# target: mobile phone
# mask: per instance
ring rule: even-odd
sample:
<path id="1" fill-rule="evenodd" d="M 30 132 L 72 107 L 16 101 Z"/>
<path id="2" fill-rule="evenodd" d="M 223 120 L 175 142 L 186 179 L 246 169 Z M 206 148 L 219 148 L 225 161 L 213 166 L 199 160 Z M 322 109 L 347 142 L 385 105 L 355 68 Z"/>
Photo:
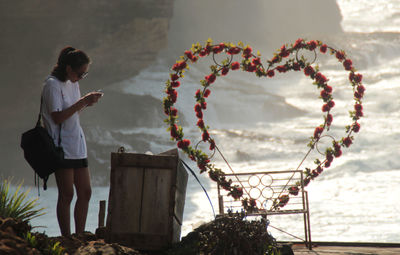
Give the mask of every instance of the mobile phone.
<path id="1" fill-rule="evenodd" d="M 104 92 L 100 89 L 95 92 L 97 92 L 101 93 L 101 96 L 105 95 L 104 94 Z"/>

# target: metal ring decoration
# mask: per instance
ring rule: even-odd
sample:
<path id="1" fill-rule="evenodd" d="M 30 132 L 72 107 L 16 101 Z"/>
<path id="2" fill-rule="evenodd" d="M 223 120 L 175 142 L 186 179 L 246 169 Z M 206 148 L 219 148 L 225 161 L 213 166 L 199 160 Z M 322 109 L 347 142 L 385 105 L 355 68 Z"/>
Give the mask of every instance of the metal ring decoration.
<path id="1" fill-rule="evenodd" d="M 261 182 L 264 186 L 268 186 L 272 185 L 273 181 L 273 177 L 272 176 L 268 174 L 264 174 L 261 178 Z M 271 182 L 267 183 L 266 182 L 265 180 L 268 179 L 265 177 L 269 177 L 269 181 Z"/>
<path id="2" fill-rule="evenodd" d="M 267 186 L 263 188 L 262 191 L 262 196 L 266 199 L 272 199 L 275 192 L 274 192 L 273 188 Z M 264 192 L 265 191 L 267 191 L 265 190 L 269 189 L 271 193 L 271 195 L 269 196 L 265 195 Z"/>
<path id="3" fill-rule="evenodd" d="M 315 166 L 306 168 L 304 183 L 306 185 L 326 168 L 330 167 L 334 158 L 340 157 L 343 148 L 348 148 L 354 141 L 353 133 L 359 132 L 360 128 L 359 120 L 363 115 L 362 99 L 366 88 L 362 84 L 362 75 L 356 72 L 351 59 L 349 59 L 344 51 L 340 51 L 328 46 L 320 41 L 314 40 L 306 41 L 300 38 L 290 45 L 285 44 L 275 53 L 272 59 L 266 61 L 266 69 L 261 61 L 260 54 L 255 55 L 252 48 L 240 42 L 236 45 L 229 43 L 213 44 L 211 38 L 203 46 L 199 43 L 193 45 L 191 49 L 184 52 L 183 56 L 172 66 L 172 72 L 166 83 L 165 91 L 166 95 L 163 100 L 164 111 L 167 116 L 166 122 L 173 141 L 177 142 L 177 147 L 187 154 L 189 158 L 197 163 L 201 173 L 208 172 L 211 179 L 219 183 L 234 199 L 240 199 L 243 195 L 243 189 L 238 185 L 232 185 L 232 181 L 226 180 L 224 172 L 210 163 L 210 158 L 205 152 L 191 146 L 191 141 L 184 138 L 183 129 L 178 124 L 178 111 L 174 106 L 177 101 L 178 95 L 177 89 L 180 85 L 180 81 L 189 64 L 197 62 L 199 58 L 204 58 L 212 54 L 215 65 L 210 66 L 211 73 L 200 81 L 201 88 L 195 92 L 196 103 L 194 108 L 197 119 L 197 124 L 202 134 L 201 140 L 210 144 L 210 151 L 215 151 L 216 147 L 215 142 L 208 132 L 209 128 L 204 122 L 203 113 L 207 107 L 206 100 L 211 93 L 210 87 L 218 77 L 226 76 L 231 71 L 240 70 L 251 73 L 259 77 L 266 77 L 271 78 L 275 76 L 275 72 L 284 73 L 291 71 L 303 71 L 304 75 L 310 78 L 320 91 L 320 97 L 323 101 L 322 110 L 324 115 L 322 124 L 316 127 L 308 145 L 310 150 L 315 149 L 315 145 L 321 138 L 324 131 L 329 129 L 333 120 L 333 116 L 330 112 L 335 105 L 332 94 L 333 89 L 328 83 L 328 79 L 319 71 L 319 67 L 312 64 L 316 61 L 317 52 L 322 54 L 329 53 L 337 59 L 349 73 L 348 78 L 354 97 L 354 109 L 350 110 L 351 123 L 345 127 L 345 135 L 340 139 L 334 139 L 331 146 L 325 150 L 325 158 L 314 160 Z M 303 56 L 299 60 L 298 55 L 299 50 L 306 50 L 315 52 L 315 59 L 310 62 Z M 229 54 L 232 60 L 227 59 L 217 64 L 214 55 L 222 53 Z M 285 191 L 292 195 L 298 195 L 300 182 Z M 284 206 L 288 201 L 288 195 L 284 194 L 279 205 Z M 232 62 L 234 56 L 241 56 L 241 61 Z"/>
<path id="4" fill-rule="evenodd" d="M 260 184 L 261 180 L 260 177 L 259 177 L 256 175 L 251 175 L 250 177 L 249 175 L 248 181 L 248 185 L 249 183 L 250 187 L 256 187 Z M 253 184 L 251 183 L 255 178 L 257 183 L 258 184 Z"/>

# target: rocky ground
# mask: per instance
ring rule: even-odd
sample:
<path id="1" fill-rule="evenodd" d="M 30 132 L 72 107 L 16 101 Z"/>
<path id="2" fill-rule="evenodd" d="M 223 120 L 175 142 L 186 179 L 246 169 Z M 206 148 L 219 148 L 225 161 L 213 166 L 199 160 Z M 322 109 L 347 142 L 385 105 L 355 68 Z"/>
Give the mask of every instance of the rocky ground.
<path id="1" fill-rule="evenodd" d="M 13 219 L 14 218 L 0 218 L 0 255 L 6 254 L 9 255 L 37 255 L 58 254 L 54 251 L 52 254 L 51 250 L 58 250 L 54 248 L 56 243 L 59 242 L 59 246 L 63 247 L 63 254 L 71 254 L 89 255 L 93 254 L 112 255 L 144 255 L 147 253 L 142 253 L 133 249 L 114 243 L 108 244 L 101 238 L 95 234 L 89 232 L 82 234 L 69 237 L 49 237 L 44 234 L 32 232 L 32 229 L 30 225 Z M 31 233 L 31 238 L 26 238 L 26 233 Z"/>

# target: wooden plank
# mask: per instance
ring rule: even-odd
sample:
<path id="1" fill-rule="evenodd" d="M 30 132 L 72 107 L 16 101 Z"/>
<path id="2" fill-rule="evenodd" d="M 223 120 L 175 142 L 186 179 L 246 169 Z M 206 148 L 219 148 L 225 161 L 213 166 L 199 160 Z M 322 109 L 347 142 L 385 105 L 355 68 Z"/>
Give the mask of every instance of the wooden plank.
<path id="1" fill-rule="evenodd" d="M 144 154 L 126 153 L 112 153 L 112 160 L 117 161 L 119 166 L 127 166 L 127 167 L 131 166 L 148 168 L 171 169 L 175 169 L 177 165 L 178 156 L 163 155 L 148 155 Z"/>
<path id="2" fill-rule="evenodd" d="M 99 203 L 99 209 L 98 222 L 98 226 L 99 228 L 104 227 L 104 222 L 106 206 L 106 202 L 105 200 L 101 200 Z"/>
<path id="3" fill-rule="evenodd" d="M 109 203 L 111 207 L 110 218 L 111 216 L 110 229 L 111 232 L 118 232 L 122 233 L 135 232 L 140 232 L 140 213 L 142 194 L 142 182 L 144 169 L 135 167 L 115 167 L 112 172 L 113 180 L 110 184 L 111 195 L 109 199 Z"/>
<path id="4" fill-rule="evenodd" d="M 172 227 L 169 226 L 169 219 L 172 215 L 169 214 L 171 181 L 172 169 L 164 169 L 146 168 L 144 174 L 142 213 L 141 224 L 141 233 L 150 234 L 168 234 L 168 230 Z"/>
<path id="5" fill-rule="evenodd" d="M 183 221 L 183 217 L 185 202 L 186 194 L 186 190 L 188 179 L 188 175 L 182 163 L 180 161 L 176 170 L 177 171 L 176 190 L 175 188 L 174 201 L 175 202 L 174 211 L 175 217 L 177 217 L 177 219 L 181 224 Z"/>

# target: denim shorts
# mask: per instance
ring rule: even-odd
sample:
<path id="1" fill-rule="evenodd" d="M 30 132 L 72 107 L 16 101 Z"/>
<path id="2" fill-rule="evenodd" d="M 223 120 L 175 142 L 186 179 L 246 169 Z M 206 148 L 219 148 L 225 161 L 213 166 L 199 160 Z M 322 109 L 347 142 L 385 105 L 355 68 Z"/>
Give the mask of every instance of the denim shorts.
<path id="1" fill-rule="evenodd" d="M 65 169 L 74 168 L 72 169 L 80 168 L 84 168 L 88 167 L 88 162 L 87 158 L 83 158 L 85 159 L 64 159 L 60 165 L 59 169 Z"/>

